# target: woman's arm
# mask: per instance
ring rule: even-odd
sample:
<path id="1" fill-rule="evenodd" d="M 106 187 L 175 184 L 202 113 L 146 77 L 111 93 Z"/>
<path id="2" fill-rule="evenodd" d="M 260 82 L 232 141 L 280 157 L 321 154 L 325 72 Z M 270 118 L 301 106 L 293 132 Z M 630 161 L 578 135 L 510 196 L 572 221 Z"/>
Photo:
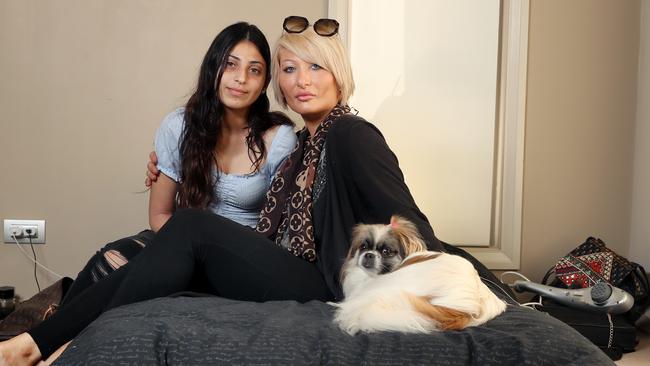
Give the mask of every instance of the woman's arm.
<path id="1" fill-rule="evenodd" d="M 150 154 L 150 161 L 147 167 L 149 176 L 154 175 L 158 175 L 158 179 L 153 179 L 151 186 L 149 206 L 149 221 L 151 229 L 157 232 L 167 221 L 171 216 L 175 209 L 175 205 L 181 166 L 180 161 L 180 155 L 178 149 L 180 138 L 184 126 L 182 109 L 178 109 L 170 113 L 163 119 L 154 139 L 155 151 Z"/>
<path id="2" fill-rule="evenodd" d="M 359 117 L 355 117 L 336 122 L 342 124 L 336 134 L 340 142 L 337 149 L 339 153 L 336 158 L 343 166 L 355 191 L 353 195 L 356 201 L 355 208 L 363 211 L 370 219 L 387 223 L 390 217 L 395 214 L 405 217 L 415 224 L 430 250 L 443 251 L 442 243 L 435 237 L 433 230 L 426 217 L 417 206 L 406 184 L 396 156 L 390 149 L 385 140 L 377 128 Z"/>
<path id="3" fill-rule="evenodd" d="M 156 232 L 163 226 L 172 215 L 175 209 L 175 200 L 179 184 L 164 174 L 161 174 L 156 181 L 152 183 L 150 192 L 149 207 L 149 223 L 152 230 Z"/>

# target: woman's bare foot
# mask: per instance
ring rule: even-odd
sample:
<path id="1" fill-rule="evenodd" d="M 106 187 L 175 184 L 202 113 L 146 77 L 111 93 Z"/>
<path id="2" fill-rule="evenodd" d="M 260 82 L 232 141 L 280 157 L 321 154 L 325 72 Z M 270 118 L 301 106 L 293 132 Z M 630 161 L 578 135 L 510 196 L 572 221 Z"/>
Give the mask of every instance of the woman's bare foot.
<path id="1" fill-rule="evenodd" d="M 70 343 L 71 342 L 68 342 L 62 346 L 49 356 L 46 360 L 39 362 L 37 366 L 50 366 L 67 348 Z"/>
<path id="2" fill-rule="evenodd" d="M 41 353 L 31 336 L 27 333 L 23 333 L 4 342 L 0 342 L 0 366 L 31 366 L 37 363 L 41 358 Z"/>

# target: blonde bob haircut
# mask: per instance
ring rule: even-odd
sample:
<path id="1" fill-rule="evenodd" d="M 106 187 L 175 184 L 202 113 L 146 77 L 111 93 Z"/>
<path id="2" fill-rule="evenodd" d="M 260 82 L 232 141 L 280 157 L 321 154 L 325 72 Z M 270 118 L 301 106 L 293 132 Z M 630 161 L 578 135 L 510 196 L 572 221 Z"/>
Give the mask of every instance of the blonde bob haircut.
<path id="1" fill-rule="evenodd" d="M 333 74 L 339 93 L 339 103 L 343 105 L 347 104 L 349 99 L 353 93 L 355 87 L 350 63 L 349 59 L 338 34 L 330 37 L 322 36 L 315 33 L 311 27 L 300 33 L 290 33 L 284 32 L 278 41 L 275 48 L 272 60 L 272 85 L 276 99 L 283 107 L 287 107 L 286 100 L 279 86 L 279 75 L 281 71 L 279 56 L 279 50 L 283 48 L 291 52 L 304 61 L 310 63 L 316 64 Z"/>

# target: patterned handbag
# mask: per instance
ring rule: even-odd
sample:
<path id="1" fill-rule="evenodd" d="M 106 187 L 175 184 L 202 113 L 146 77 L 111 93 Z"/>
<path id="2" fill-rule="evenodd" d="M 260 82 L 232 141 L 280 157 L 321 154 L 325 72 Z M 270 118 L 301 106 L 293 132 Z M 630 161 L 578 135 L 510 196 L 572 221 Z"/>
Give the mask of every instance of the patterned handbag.
<path id="1" fill-rule="evenodd" d="M 35 295 L 31 298 L 17 305 L 15 310 L 0 322 L 0 341 L 9 339 L 32 328 L 54 313 L 57 309 L 62 298 L 74 280 L 68 277 L 64 277 Z"/>
<path id="2" fill-rule="evenodd" d="M 636 263 L 631 262 L 608 248 L 603 241 L 597 238 L 589 237 L 587 240 L 557 262 L 554 268 L 549 271 L 542 282 L 546 283 L 550 273 L 554 271 L 556 280 L 551 283 L 552 286 L 567 288 L 581 288 L 590 287 L 599 282 L 606 282 L 631 294 L 635 300 L 634 307 L 626 314 L 626 318 L 634 323 L 644 312 L 650 303 L 648 277 L 643 267 Z"/>

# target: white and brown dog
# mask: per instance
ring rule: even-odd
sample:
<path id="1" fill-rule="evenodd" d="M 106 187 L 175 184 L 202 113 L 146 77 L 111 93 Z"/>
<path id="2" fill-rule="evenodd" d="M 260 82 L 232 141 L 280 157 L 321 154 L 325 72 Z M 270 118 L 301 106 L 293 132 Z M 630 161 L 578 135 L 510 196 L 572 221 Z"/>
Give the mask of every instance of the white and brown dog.
<path id="1" fill-rule="evenodd" d="M 390 225 L 359 225 L 354 229 L 352 244 L 341 274 L 342 285 L 345 298 L 343 302 L 336 304 L 335 322 L 347 333 L 386 331 L 390 330 L 411 333 L 427 333 L 438 330 L 460 329 L 482 324 L 502 313 L 507 305 L 487 288 L 470 262 L 459 256 L 427 250 L 414 224 L 398 216 L 392 216 Z"/>

